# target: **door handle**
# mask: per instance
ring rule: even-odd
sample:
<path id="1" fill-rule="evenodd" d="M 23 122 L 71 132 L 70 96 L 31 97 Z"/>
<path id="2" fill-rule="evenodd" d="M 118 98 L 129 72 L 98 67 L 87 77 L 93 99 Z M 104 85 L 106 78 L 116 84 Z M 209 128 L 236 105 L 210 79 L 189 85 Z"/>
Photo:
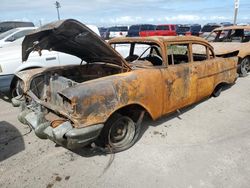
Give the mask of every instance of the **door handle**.
<path id="1" fill-rule="evenodd" d="M 49 57 L 45 59 L 47 61 L 56 60 L 56 57 Z"/>

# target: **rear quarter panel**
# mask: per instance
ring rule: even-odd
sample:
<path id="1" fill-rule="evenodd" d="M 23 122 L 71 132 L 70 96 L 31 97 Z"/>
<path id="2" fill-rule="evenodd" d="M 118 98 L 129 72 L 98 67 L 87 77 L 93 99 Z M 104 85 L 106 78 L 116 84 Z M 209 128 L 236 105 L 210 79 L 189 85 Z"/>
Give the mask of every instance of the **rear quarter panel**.
<path id="1" fill-rule="evenodd" d="M 197 71 L 196 69 L 197 76 L 197 100 L 200 100 L 207 97 L 211 95 L 217 85 L 222 84 L 222 83 L 227 84 L 233 84 L 237 78 L 237 57 L 227 58 L 217 58 L 219 57 L 206 61 L 206 66 L 199 66 L 199 64 L 205 63 L 203 62 L 196 62 Z"/>

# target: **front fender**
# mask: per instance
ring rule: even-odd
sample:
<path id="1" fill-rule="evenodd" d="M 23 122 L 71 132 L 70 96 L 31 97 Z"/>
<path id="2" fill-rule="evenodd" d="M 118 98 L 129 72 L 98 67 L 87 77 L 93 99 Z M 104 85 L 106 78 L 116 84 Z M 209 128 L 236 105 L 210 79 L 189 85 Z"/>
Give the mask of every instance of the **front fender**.
<path id="1" fill-rule="evenodd" d="M 69 99 L 73 103 L 75 104 L 75 109 L 78 119 L 77 121 L 84 126 L 101 123 L 105 122 L 113 112 L 125 106 L 132 104 L 140 104 L 144 107 L 143 101 L 142 99 L 144 95 L 140 86 L 140 82 L 137 75 L 134 73 L 130 72 L 128 73 L 124 73 L 120 75 L 111 76 L 98 79 L 83 83 L 63 90 L 60 94 Z"/>
<path id="2" fill-rule="evenodd" d="M 40 68 L 45 67 L 44 64 L 45 63 L 37 62 L 23 62 L 20 66 L 16 68 L 14 72 L 16 73 L 21 71 L 24 70 L 35 68 Z"/>
<path id="3" fill-rule="evenodd" d="M 71 101 L 71 105 L 74 106 L 76 119 L 81 125 L 86 126 L 95 124 L 104 123 L 109 118 L 111 114 L 123 107 L 133 104 L 139 105 L 145 109 L 152 117 L 154 119 L 161 116 L 162 112 L 162 105 L 163 101 L 162 90 L 162 83 L 160 72 L 159 70 L 151 70 L 146 71 L 142 70 L 143 71 L 133 71 L 116 75 L 105 77 L 99 79 L 93 80 L 68 88 L 64 90 L 59 93 Z M 151 77 L 147 76 L 151 74 Z"/>

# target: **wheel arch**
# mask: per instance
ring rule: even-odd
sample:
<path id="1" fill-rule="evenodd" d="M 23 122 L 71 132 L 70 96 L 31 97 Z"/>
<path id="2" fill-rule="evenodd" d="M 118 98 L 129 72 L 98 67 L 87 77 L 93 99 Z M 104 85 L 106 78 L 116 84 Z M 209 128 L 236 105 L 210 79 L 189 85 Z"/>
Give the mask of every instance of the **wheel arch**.
<path id="1" fill-rule="evenodd" d="M 224 81 L 217 83 L 214 88 L 211 94 L 209 95 L 211 95 L 218 89 L 222 87 L 224 87 L 230 85 L 230 83 L 225 81 Z"/>
<path id="2" fill-rule="evenodd" d="M 147 109 L 144 105 L 137 103 L 132 103 L 121 107 L 118 109 L 117 109 L 111 113 L 107 119 L 107 120 L 111 118 L 115 113 L 119 113 L 120 114 L 125 115 L 131 118 L 136 122 L 138 119 L 140 115 L 140 112 L 145 111 L 146 114 L 152 119 L 156 119 L 154 118 L 153 118 L 153 114 L 151 113 L 149 109 Z"/>
<path id="3" fill-rule="evenodd" d="M 247 60 L 248 58 L 250 62 L 250 54 L 246 54 L 243 56 L 239 56 L 239 63 L 241 63 L 241 61 L 247 58 Z"/>
<path id="4" fill-rule="evenodd" d="M 239 61 L 239 62 L 244 59 L 246 58 L 250 58 L 250 53 L 246 51 L 240 50 L 239 51 L 239 55 L 238 53 Z"/>
<path id="5" fill-rule="evenodd" d="M 15 82 L 19 79 L 18 78 L 15 74 L 11 81 L 10 87 L 10 91 L 12 94 L 12 90 L 14 89 L 15 86 Z M 37 65 L 37 66 L 26 67 L 22 69 L 21 69 L 18 71 L 16 72 L 28 70 L 30 69 L 41 68 L 43 67 Z"/>

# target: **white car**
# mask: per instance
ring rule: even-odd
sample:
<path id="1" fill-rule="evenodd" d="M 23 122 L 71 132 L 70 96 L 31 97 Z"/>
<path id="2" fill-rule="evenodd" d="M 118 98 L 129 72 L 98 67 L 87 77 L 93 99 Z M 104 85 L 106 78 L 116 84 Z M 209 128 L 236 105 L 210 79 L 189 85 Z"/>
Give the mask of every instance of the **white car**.
<path id="1" fill-rule="evenodd" d="M 11 44 L 7 45 L 0 49 L 0 92 L 10 92 L 12 96 L 18 95 L 18 93 L 15 93 L 16 91 L 17 78 L 14 75 L 15 73 L 20 71 L 29 69 L 45 67 L 50 66 L 54 66 L 72 64 L 77 64 L 84 63 L 80 58 L 67 54 L 55 51 L 51 51 L 45 50 L 41 51 L 41 55 L 36 52 L 32 52 L 29 57 L 27 61 L 21 63 L 22 55 L 22 42 L 23 38 L 20 38 Z M 94 31 L 100 37 L 99 29 L 95 26 L 91 25 L 87 25 L 90 29 Z"/>
<path id="2" fill-rule="evenodd" d="M 12 29 L 0 34 L 0 47 L 2 47 L 7 44 L 12 43 L 14 41 L 23 37 L 31 32 L 37 28 L 35 27 L 19 27 L 21 28 L 16 28 Z"/>

